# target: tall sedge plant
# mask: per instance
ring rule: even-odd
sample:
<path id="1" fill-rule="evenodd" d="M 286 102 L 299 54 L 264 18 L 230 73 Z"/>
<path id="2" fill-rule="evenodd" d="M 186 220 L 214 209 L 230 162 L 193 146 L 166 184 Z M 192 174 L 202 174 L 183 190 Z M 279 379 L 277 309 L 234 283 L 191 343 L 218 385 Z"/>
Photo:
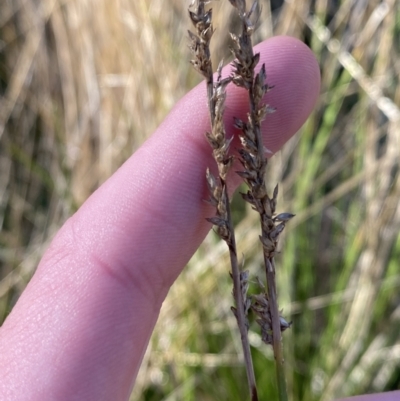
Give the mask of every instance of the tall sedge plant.
<path id="1" fill-rule="evenodd" d="M 214 32 L 212 21 L 212 9 L 206 9 L 207 0 L 193 0 L 189 10 L 190 18 L 197 33 L 189 31 L 190 47 L 193 57 L 191 62 L 196 70 L 204 77 L 207 87 L 207 97 L 212 130 L 206 133 L 206 137 L 211 146 L 218 169 L 218 177 L 214 176 L 208 168 L 206 175 L 210 196 L 208 202 L 215 207 L 216 216 L 206 219 L 214 225 L 217 233 L 226 243 L 229 249 L 235 306 L 232 310 L 236 318 L 240 334 L 246 369 L 251 401 L 259 400 L 248 337 L 249 322 L 248 315 L 252 310 L 261 329 L 262 341 L 272 346 L 276 363 L 276 372 L 279 397 L 281 401 L 287 400 L 287 395 L 281 333 L 291 325 L 279 314 L 275 277 L 276 271 L 274 258 L 279 237 L 288 221 L 295 215 L 288 213 L 276 214 L 278 186 L 274 189 L 272 196 L 267 195 L 265 176 L 267 164 L 266 154 L 268 150 L 264 148 L 261 135 L 261 123 L 274 109 L 263 103 L 263 97 L 271 88 L 266 82 L 265 64 L 255 73 L 261 55 L 254 54 L 251 37 L 254 31 L 257 18 L 258 1 L 254 2 L 248 12 L 245 0 L 229 0 L 238 13 L 241 23 L 241 31 L 239 35 L 231 34 L 233 44 L 231 50 L 235 58 L 232 64 L 233 69 L 230 77 L 223 79 L 221 75 L 222 63 L 217 67 L 217 77 L 214 81 L 210 50 L 210 42 Z M 266 277 L 266 290 L 252 296 L 248 295 L 249 281 L 249 271 L 240 268 L 238 260 L 234 229 L 232 221 L 227 184 L 227 175 L 233 163 L 233 157 L 229 153 L 231 139 L 227 139 L 223 118 L 226 95 L 226 87 L 231 83 L 248 91 L 249 107 L 247 122 L 236 118 L 233 125 L 240 130 L 240 139 L 239 160 L 244 170 L 238 172 L 249 188 L 242 196 L 260 216 L 261 228 L 260 240 L 263 252 Z"/>

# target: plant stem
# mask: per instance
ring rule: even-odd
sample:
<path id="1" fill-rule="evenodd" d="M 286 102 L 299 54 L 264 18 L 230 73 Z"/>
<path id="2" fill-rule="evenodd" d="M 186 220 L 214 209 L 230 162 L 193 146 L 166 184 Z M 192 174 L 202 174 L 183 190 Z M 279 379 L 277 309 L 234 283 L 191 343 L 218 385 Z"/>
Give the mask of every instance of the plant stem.
<path id="1" fill-rule="evenodd" d="M 213 150 L 213 156 L 217 163 L 219 176 L 215 177 L 208 169 L 207 174 L 207 180 L 210 192 L 210 203 L 216 207 L 216 217 L 206 219 L 213 223 L 219 236 L 227 243 L 229 249 L 231 265 L 231 273 L 233 281 L 233 293 L 236 307 L 232 309 L 235 315 L 239 329 L 244 357 L 248 383 L 251 401 L 258 401 L 256 384 L 250 346 L 248 338 L 248 321 L 246 315 L 251 303 L 247 296 L 247 277 L 246 272 L 241 273 L 237 256 L 236 243 L 231 215 L 229 196 L 226 182 L 226 178 L 234 158 L 228 154 L 230 141 L 226 139 L 226 133 L 223 120 L 224 104 L 226 96 L 225 87 L 231 81 L 230 77 L 226 79 L 221 78 L 222 63 L 217 70 L 219 78 L 214 82 L 210 52 L 210 41 L 214 31 L 212 24 L 212 9 L 206 11 L 205 6 L 208 0 L 198 0 L 193 2 L 194 12 L 189 11 L 190 17 L 196 29 L 196 34 L 189 32 L 191 43 L 190 48 L 194 56 L 192 63 L 198 72 L 204 76 L 207 88 L 207 97 L 211 126 L 211 132 L 205 134 Z"/>
<path id="2" fill-rule="evenodd" d="M 240 333 L 241 340 L 245 363 L 248 383 L 250 394 L 250 399 L 253 401 L 258 401 L 258 395 L 250 346 L 248 338 L 248 323 L 244 311 L 245 299 L 243 299 L 243 295 L 241 287 L 241 283 L 240 270 L 237 256 L 236 243 L 232 222 L 229 201 L 227 207 L 229 225 L 232 235 L 230 243 L 228 243 L 229 250 L 233 284 L 233 294 L 236 306 L 236 311 L 235 313 Z M 226 199 L 228 199 L 227 188 L 224 184 L 224 190 L 226 193 Z"/>
<path id="3" fill-rule="evenodd" d="M 282 342 L 282 337 L 279 312 L 277 299 L 275 273 L 275 263 L 273 259 L 268 257 L 264 254 L 264 261 L 266 269 L 267 287 L 268 298 L 270 306 L 270 310 L 272 325 L 272 345 L 274 354 L 278 389 L 279 399 L 281 401 L 286 401 L 288 400 L 284 367 L 284 360 Z"/>
<path id="4" fill-rule="evenodd" d="M 263 247 L 264 262 L 266 271 L 267 292 L 256 297 L 256 304 L 253 308 L 258 316 L 258 321 L 261 326 L 263 341 L 272 345 L 275 359 L 278 391 L 280 401 L 288 401 L 284 369 L 284 363 L 282 343 L 282 329 L 291 326 L 286 322 L 282 323 L 278 307 L 276 288 L 274 256 L 279 235 L 283 230 L 289 214 L 275 216 L 276 200 L 278 191 L 277 186 L 271 199 L 268 195 L 266 190 L 265 175 L 267 163 L 261 132 L 261 122 L 271 109 L 263 103 L 263 97 L 270 88 L 265 82 L 266 76 L 264 64 L 259 73 L 255 74 L 255 67 L 259 60 L 259 54 L 254 54 L 251 37 L 255 23 L 251 21 L 251 16 L 256 12 L 257 2 L 254 3 L 249 12 L 246 12 L 246 0 L 230 0 L 233 6 L 237 8 L 242 24 L 242 30 L 239 36 L 232 35 L 234 43 L 233 52 L 236 58 L 234 62 L 233 82 L 237 85 L 243 87 L 248 91 L 249 103 L 248 123 L 236 118 L 236 126 L 242 130 L 241 141 L 242 147 L 239 151 L 244 171 L 238 173 L 244 178 L 249 187 L 247 194 L 242 194 L 245 200 L 249 202 L 260 215 L 261 225 L 261 240 Z"/>
<path id="5" fill-rule="evenodd" d="M 280 317 L 277 298 L 275 268 L 273 253 L 266 252 L 264 248 L 264 262 L 266 273 L 267 290 L 272 326 L 272 345 L 274 354 L 275 362 L 279 401 L 286 401 L 288 400 L 284 367 L 284 362 L 281 327 Z M 255 96 L 253 92 L 254 88 L 252 85 L 249 91 L 250 113 L 250 118 L 253 124 L 254 132 L 256 140 L 257 151 L 261 166 L 266 166 L 267 164 L 261 132 L 261 126 L 256 114 L 257 106 L 254 101 Z M 264 207 L 263 214 L 260 214 L 262 233 L 262 238 L 269 238 L 272 227 L 266 227 L 265 222 L 271 219 Z M 264 177 L 262 177 L 264 187 L 265 185 Z"/>

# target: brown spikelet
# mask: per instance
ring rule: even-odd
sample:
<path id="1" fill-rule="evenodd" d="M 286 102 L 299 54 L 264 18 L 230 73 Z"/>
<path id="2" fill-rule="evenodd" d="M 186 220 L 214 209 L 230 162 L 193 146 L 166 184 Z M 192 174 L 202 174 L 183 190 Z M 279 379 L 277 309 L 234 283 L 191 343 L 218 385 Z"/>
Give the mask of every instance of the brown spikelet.
<path id="1" fill-rule="evenodd" d="M 248 13 L 245 0 L 230 0 L 231 4 L 236 8 L 241 22 L 242 28 L 239 35 L 231 35 L 233 40 L 232 52 L 235 57 L 233 63 L 232 82 L 236 85 L 244 88 L 248 91 L 249 103 L 249 111 L 247 121 L 235 119 L 235 126 L 241 131 L 240 136 L 241 147 L 239 151 L 240 161 L 243 167 L 242 171 L 237 172 L 245 181 L 249 189 L 242 197 L 260 214 L 261 230 L 260 241 L 262 245 L 266 275 L 267 291 L 253 297 L 252 309 L 258 317 L 257 322 L 261 327 L 262 337 L 264 342 L 273 346 L 277 372 L 279 396 L 280 401 L 287 400 L 286 382 L 284 375 L 281 333 L 291 325 L 279 314 L 276 288 L 274 255 L 276 255 L 278 240 L 285 227 L 285 224 L 294 216 L 289 213 L 276 214 L 278 186 L 274 189 L 272 196 L 267 195 L 265 176 L 267 165 L 266 151 L 263 145 L 261 133 L 261 124 L 267 115 L 275 110 L 262 102 L 264 97 L 271 88 L 266 82 L 266 74 L 265 65 L 262 65 L 257 74 L 255 70 L 260 58 L 259 54 L 254 54 L 251 39 L 257 17 L 254 15 L 258 7 L 256 0 Z"/>
<path id="2" fill-rule="evenodd" d="M 237 254 L 236 243 L 230 209 L 230 204 L 227 185 L 227 176 L 233 162 L 233 158 L 229 153 L 231 140 L 227 140 L 225 126 L 223 120 L 226 96 L 226 87 L 232 81 L 231 77 L 222 79 L 222 61 L 217 67 L 217 77 L 214 83 L 210 53 L 210 41 L 214 31 L 212 24 L 212 10 L 206 10 L 205 5 L 209 2 L 205 0 L 194 0 L 191 6 L 193 11 L 189 11 L 190 18 L 196 29 L 196 33 L 189 32 L 190 49 L 194 57 L 191 61 L 194 67 L 205 79 L 207 87 L 207 97 L 212 130 L 205 135 L 210 145 L 218 168 L 218 177 L 214 176 L 208 168 L 206 174 L 210 197 L 207 202 L 215 207 L 216 215 L 206 219 L 213 224 L 218 235 L 226 242 L 229 249 L 231 265 L 231 275 L 233 282 L 233 293 L 236 305 L 232 309 L 237 321 L 241 339 L 251 400 L 258 401 L 258 397 L 250 348 L 247 334 L 249 327 L 247 316 L 251 306 L 251 300 L 247 295 L 248 285 L 248 271 L 240 271 Z"/>
<path id="3" fill-rule="evenodd" d="M 287 394 L 283 366 L 283 356 L 281 335 L 290 325 L 279 313 L 276 290 L 274 257 L 277 252 L 278 240 L 287 223 L 294 215 L 290 213 L 276 213 L 278 186 L 274 189 L 272 196 L 267 193 L 265 178 L 267 163 L 266 153 L 271 153 L 263 146 L 261 134 L 261 123 L 274 109 L 263 102 L 264 95 L 273 88 L 266 83 L 267 73 L 264 65 L 256 72 L 260 58 L 260 54 L 254 54 L 251 39 L 258 17 L 259 5 L 255 0 L 248 12 L 245 0 L 229 0 L 236 9 L 241 22 L 241 31 L 238 35 L 231 33 L 232 44 L 231 51 L 235 59 L 232 63 L 232 72 L 229 78 L 222 79 L 222 62 L 217 69 L 217 77 L 214 83 L 210 53 L 210 42 L 214 32 L 212 24 L 212 9 L 206 10 L 207 0 L 194 0 L 191 7 L 193 11 L 188 12 L 197 33 L 189 32 L 190 48 L 193 55 L 191 62 L 196 69 L 206 80 L 211 129 L 206 135 L 218 168 L 218 177 L 214 176 L 208 168 L 206 177 L 210 195 L 208 203 L 214 206 L 216 213 L 214 217 L 207 218 L 221 238 L 227 243 L 230 254 L 235 305 L 232 310 L 236 318 L 241 336 L 250 393 L 252 401 L 258 400 L 257 392 L 247 333 L 249 327 L 248 314 L 251 309 L 257 317 L 256 322 L 261 326 L 261 337 L 264 342 L 273 346 L 277 372 L 279 396 L 279 401 L 287 401 Z M 261 226 L 260 242 L 263 250 L 267 290 L 251 297 L 247 295 L 249 286 L 249 271 L 240 270 L 238 262 L 235 238 L 231 216 L 227 186 L 227 176 L 234 160 L 229 154 L 230 142 L 227 138 L 223 119 L 226 97 L 226 86 L 231 83 L 248 91 L 249 111 L 246 122 L 235 117 L 234 126 L 240 130 L 240 139 L 239 160 L 243 169 L 237 173 L 245 182 L 249 189 L 242 196 L 260 216 Z"/>

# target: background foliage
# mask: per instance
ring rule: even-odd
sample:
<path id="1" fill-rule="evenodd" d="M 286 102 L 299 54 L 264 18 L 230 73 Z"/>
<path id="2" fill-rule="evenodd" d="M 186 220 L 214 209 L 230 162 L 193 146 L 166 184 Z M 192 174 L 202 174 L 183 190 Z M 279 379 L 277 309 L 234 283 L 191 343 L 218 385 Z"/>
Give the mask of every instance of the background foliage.
<path id="1" fill-rule="evenodd" d="M 281 190 L 280 209 L 298 214 L 286 229 L 279 264 L 280 305 L 294 326 L 284 335 L 289 388 L 293 400 L 325 400 L 348 395 L 399 388 L 400 324 L 399 270 L 400 186 L 399 166 L 400 138 L 400 5 L 395 0 L 379 1 L 352 0 L 264 1 L 257 40 L 280 34 L 295 36 L 306 42 L 314 51 L 321 67 L 322 89 L 318 107 L 297 136 L 270 162 L 271 187 L 279 181 Z M 113 173 L 150 134 L 180 97 L 200 80 L 190 66 L 186 35 L 188 4 L 181 1 L 141 0 L 4 0 L 0 4 L 0 319 L 4 320 L 27 283 L 56 230 L 103 181 Z M 246 399 L 246 376 L 241 366 L 239 338 L 230 309 L 232 301 L 226 249 L 211 232 L 169 293 L 132 395 L 132 400 L 205 400 Z M 234 210 L 238 225 L 240 251 L 244 253 L 248 268 L 255 274 L 260 268 L 257 216 L 239 206 Z M 261 342 L 256 325 L 250 331 L 261 399 L 275 399 L 272 353 Z M 228 30 L 235 30 L 235 19 L 228 1 L 214 3 L 216 32 L 214 44 L 217 64 L 220 58 L 230 59 L 227 50 Z"/>

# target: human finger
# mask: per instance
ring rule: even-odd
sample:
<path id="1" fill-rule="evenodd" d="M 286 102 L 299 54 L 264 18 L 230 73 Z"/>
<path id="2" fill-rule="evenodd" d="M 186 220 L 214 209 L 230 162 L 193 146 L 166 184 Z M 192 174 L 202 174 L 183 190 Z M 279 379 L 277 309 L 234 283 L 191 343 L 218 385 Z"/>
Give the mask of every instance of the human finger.
<path id="1" fill-rule="evenodd" d="M 182 99 L 148 141 L 103 185 L 97 190 L 67 222 L 54 239 L 27 288 L 0 330 L 0 345 L 1 399 L 23 399 L 27 393 L 30 400 L 54 399 L 61 400 L 122 400 L 127 399 L 162 303 L 171 285 L 202 241 L 211 227 L 204 219 L 214 213 L 202 200 L 207 197 L 205 169 L 213 163 L 210 150 L 203 133 L 210 128 L 203 83 Z M 276 88 L 267 95 L 266 101 L 278 109 L 266 121 L 263 130 L 266 148 L 276 151 L 298 130 L 314 107 L 319 91 L 319 69 L 311 50 L 294 38 L 277 37 L 260 44 L 256 50 L 261 53 L 261 63 L 265 61 L 269 84 Z M 230 127 L 233 116 L 245 117 L 247 100 L 241 89 L 229 88 L 225 120 Z M 233 128 L 228 128 L 229 135 L 233 135 Z"/>

